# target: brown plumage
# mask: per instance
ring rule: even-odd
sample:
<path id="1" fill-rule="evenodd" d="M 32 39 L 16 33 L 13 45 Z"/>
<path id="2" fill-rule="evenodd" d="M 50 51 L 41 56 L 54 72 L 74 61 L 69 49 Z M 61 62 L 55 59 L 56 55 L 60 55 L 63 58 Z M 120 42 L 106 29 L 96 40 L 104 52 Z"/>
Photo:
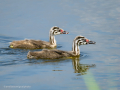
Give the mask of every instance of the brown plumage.
<path id="1" fill-rule="evenodd" d="M 72 52 L 69 52 L 55 49 L 53 50 L 44 49 L 41 51 L 35 51 L 33 52 L 29 51 L 27 57 L 30 58 L 37 58 L 35 59 L 40 58 L 45 59 L 43 58 L 50 59 L 60 58 L 64 57 L 75 56 Z"/>
<path id="2" fill-rule="evenodd" d="M 32 49 L 46 48 L 55 48 L 49 43 L 51 42 L 48 42 L 40 40 L 27 40 L 29 39 L 26 40 L 14 41 L 10 43 L 10 47 L 12 48 L 19 48 Z M 14 47 L 12 47 L 12 46 L 13 46 Z"/>
<path id="3" fill-rule="evenodd" d="M 56 45 L 55 35 L 63 34 L 67 34 L 69 33 L 60 28 L 56 26 L 55 26 L 51 28 L 49 34 L 49 42 L 44 41 L 40 40 L 27 40 L 29 39 L 16 41 L 11 42 L 9 47 L 12 48 L 19 48 L 32 49 L 48 48 L 55 48 L 57 44 Z"/>
<path id="4" fill-rule="evenodd" d="M 82 36 L 78 36 L 74 39 L 73 44 L 72 51 L 65 51 L 54 49 L 52 50 L 44 49 L 41 51 L 35 51 L 33 52 L 29 51 L 27 55 L 28 58 L 36 58 L 36 59 L 40 58 L 44 59 L 42 58 L 47 59 L 54 59 L 59 58 L 70 57 L 79 56 L 80 54 L 79 46 L 85 44 L 95 44 L 95 42 L 89 40 Z"/>

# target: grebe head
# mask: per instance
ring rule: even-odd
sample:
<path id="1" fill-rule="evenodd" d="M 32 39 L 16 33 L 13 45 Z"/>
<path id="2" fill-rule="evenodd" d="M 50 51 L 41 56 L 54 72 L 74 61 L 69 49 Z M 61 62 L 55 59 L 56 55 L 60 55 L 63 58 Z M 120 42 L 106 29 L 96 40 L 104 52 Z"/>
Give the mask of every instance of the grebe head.
<path id="1" fill-rule="evenodd" d="M 80 51 L 79 46 L 82 45 L 91 44 L 95 44 L 97 42 L 91 41 L 83 36 L 78 36 L 76 37 L 75 38 L 73 42 L 72 50 L 74 54 L 79 55 L 80 53 Z"/>
<path id="2" fill-rule="evenodd" d="M 66 31 L 65 31 L 62 29 L 56 26 L 55 26 L 50 29 L 50 33 L 53 35 L 66 34 L 70 33 Z"/>
<path id="3" fill-rule="evenodd" d="M 94 44 L 97 43 L 88 39 L 83 36 L 78 36 L 74 39 L 74 43 L 79 46 L 82 45 L 90 44 Z"/>

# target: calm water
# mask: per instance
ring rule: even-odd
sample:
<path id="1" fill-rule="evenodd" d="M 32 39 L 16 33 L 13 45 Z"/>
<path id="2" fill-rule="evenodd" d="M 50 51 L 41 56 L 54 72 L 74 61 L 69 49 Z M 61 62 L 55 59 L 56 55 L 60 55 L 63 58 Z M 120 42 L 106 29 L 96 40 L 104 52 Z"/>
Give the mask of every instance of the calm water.
<path id="1" fill-rule="evenodd" d="M 0 0 L 0 90 L 60 90 L 120 90 L 120 30 L 120 0 L 49 0 Z M 58 26 L 71 33 L 67 35 L 60 35 L 56 36 L 57 44 L 58 44 L 57 49 L 64 50 L 68 51 L 72 49 L 72 42 L 74 38 L 78 35 L 83 35 L 89 39 L 98 42 L 94 45 L 86 45 L 80 46 L 81 52 L 81 56 L 77 58 L 67 59 L 46 60 L 40 59 L 39 60 L 33 59 L 27 59 L 26 55 L 29 50 L 19 49 L 12 49 L 8 47 L 10 42 L 14 40 L 31 39 L 39 39 L 47 41 L 49 40 L 48 34 L 49 30 L 53 26 Z"/>

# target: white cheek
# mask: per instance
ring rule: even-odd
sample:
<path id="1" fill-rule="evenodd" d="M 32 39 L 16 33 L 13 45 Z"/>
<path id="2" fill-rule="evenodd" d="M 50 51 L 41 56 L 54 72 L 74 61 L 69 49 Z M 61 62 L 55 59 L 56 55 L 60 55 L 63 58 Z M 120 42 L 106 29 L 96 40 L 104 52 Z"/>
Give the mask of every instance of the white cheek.
<path id="1" fill-rule="evenodd" d="M 85 41 L 84 44 L 87 44 Z"/>
<path id="2" fill-rule="evenodd" d="M 83 45 L 88 44 L 86 42 L 82 42 L 81 45 Z"/>
<path id="3" fill-rule="evenodd" d="M 58 31 L 57 33 L 54 33 L 54 35 L 58 35 Z"/>
<path id="4" fill-rule="evenodd" d="M 61 32 L 57 32 L 56 35 L 59 35 L 60 33 Z"/>

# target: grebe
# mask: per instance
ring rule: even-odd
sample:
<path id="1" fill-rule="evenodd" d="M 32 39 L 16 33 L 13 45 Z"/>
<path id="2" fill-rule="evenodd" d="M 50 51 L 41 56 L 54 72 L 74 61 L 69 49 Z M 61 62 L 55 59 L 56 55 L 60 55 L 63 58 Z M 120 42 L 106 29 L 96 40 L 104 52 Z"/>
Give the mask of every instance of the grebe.
<path id="1" fill-rule="evenodd" d="M 49 32 L 49 42 L 44 41 L 40 40 L 27 40 L 29 39 L 16 41 L 11 42 L 9 47 L 12 48 L 17 48 L 30 49 L 34 49 L 47 48 L 55 48 L 57 44 L 56 45 L 55 35 L 63 34 L 67 34 L 69 33 L 60 28 L 56 26 L 55 26 L 51 28 Z"/>
<path id="2" fill-rule="evenodd" d="M 83 36 L 78 36 L 76 37 L 75 38 L 73 41 L 72 51 L 65 51 L 54 49 L 52 50 L 44 49 L 41 51 L 35 51 L 33 52 L 29 51 L 27 55 L 28 58 L 32 58 L 39 59 L 37 58 L 48 59 L 54 59 L 58 58 L 71 57 L 79 56 L 80 55 L 80 51 L 79 46 L 81 45 L 90 44 L 94 44 L 97 42 L 91 41 Z"/>

